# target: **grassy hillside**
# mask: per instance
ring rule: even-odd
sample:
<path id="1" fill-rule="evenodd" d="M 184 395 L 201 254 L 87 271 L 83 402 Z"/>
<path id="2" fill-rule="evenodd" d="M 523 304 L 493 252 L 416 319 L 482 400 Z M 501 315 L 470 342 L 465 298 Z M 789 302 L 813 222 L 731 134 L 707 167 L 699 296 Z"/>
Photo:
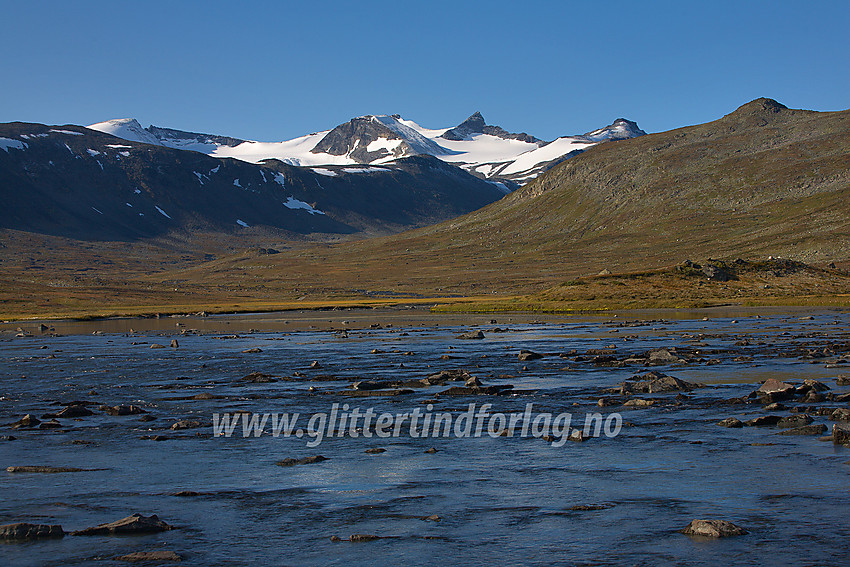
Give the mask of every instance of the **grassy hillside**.
<path id="1" fill-rule="evenodd" d="M 533 290 L 583 274 L 632 271 L 672 265 L 687 258 L 780 256 L 816 264 L 834 262 L 844 266 L 850 259 L 850 111 L 823 113 L 788 109 L 769 99 L 758 99 L 716 122 L 600 145 L 560 165 L 526 187 L 483 209 L 444 223 L 390 237 L 309 249 L 275 257 L 271 262 L 242 259 L 196 269 L 185 274 L 208 282 L 218 274 L 237 275 L 242 271 L 312 293 L 350 293 L 352 289 L 368 287 L 435 294 L 513 293 Z"/>

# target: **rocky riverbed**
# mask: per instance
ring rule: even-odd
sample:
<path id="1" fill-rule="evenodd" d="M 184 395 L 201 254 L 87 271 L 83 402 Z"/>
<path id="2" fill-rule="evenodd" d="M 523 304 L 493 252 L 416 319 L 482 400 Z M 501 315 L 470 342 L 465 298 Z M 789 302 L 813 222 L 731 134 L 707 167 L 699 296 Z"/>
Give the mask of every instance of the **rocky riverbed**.
<path id="1" fill-rule="evenodd" d="M 7 565 L 118 565 L 133 561 L 213 565 L 405 564 L 522 564 L 839 564 L 847 558 L 850 453 L 850 314 L 840 310 L 777 312 L 715 312 L 677 319 L 657 314 L 575 318 L 502 316 L 402 319 L 360 311 L 294 322 L 250 316 L 112 322 L 11 324 L 0 329 L 0 525 L 0 554 Z M 523 435 L 521 422 L 500 422 L 480 436 L 423 436 L 404 426 L 398 436 L 379 437 L 374 423 L 351 428 L 337 422 L 324 437 L 259 435 L 221 435 L 213 426 L 221 415 L 247 417 L 298 412 L 302 423 L 337 406 L 397 415 L 418 410 L 460 417 L 472 405 L 490 404 L 489 413 L 520 414 L 532 403 L 534 414 L 572 415 L 561 444 L 555 431 Z M 616 435 L 593 435 L 582 427 L 588 414 L 622 419 Z"/>

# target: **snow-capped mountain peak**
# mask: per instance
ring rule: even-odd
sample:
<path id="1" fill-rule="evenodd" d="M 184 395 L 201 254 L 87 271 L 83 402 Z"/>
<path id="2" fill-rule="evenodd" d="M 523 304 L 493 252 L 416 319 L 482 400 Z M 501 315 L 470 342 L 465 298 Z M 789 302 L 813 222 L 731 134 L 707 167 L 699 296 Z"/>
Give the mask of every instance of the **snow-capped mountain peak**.
<path id="1" fill-rule="evenodd" d="M 343 156 L 352 160 L 356 163 L 379 163 L 413 155 L 425 154 L 439 156 L 448 153 L 445 149 L 415 129 L 401 122 L 399 115 L 368 115 L 351 119 L 348 123 L 341 124 L 330 131 L 310 150 L 312 154 L 327 154 L 333 156 Z"/>
<path id="2" fill-rule="evenodd" d="M 639 128 L 636 122 L 628 120 L 624 118 L 618 118 L 610 125 L 604 128 L 587 133 L 583 136 L 589 140 L 596 142 L 607 140 L 618 140 L 636 137 L 647 134 Z"/>
<path id="3" fill-rule="evenodd" d="M 145 143 L 156 145 L 162 145 L 161 141 L 155 136 L 143 128 L 139 122 L 134 118 L 123 118 L 121 119 L 114 119 L 99 123 L 90 125 L 87 128 L 109 134 L 130 141 Z"/>
<path id="4" fill-rule="evenodd" d="M 529 143 L 541 144 L 544 142 L 536 138 L 525 133 L 511 133 L 498 126 L 487 125 L 483 116 L 478 110 L 459 125 L 453 128 L 446 130 L 440 137 L 447 140 L 456 141 L 461 141 L 468 140 L 476 134 L 486 134 L 504 139 L 514 139 Z"/>

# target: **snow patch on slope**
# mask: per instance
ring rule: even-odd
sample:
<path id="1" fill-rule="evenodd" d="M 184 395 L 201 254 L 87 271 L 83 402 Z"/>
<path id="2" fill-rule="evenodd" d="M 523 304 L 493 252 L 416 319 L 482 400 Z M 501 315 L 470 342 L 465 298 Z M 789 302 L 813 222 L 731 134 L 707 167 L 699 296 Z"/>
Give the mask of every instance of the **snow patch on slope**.
<path id="1" fill-rule="evenodd" d="M 54 133 L 58 133 L 62 134 L 79 136 L 83 136 L 84 134 L 79 132 L 60 129 L 50 129 L 49 132 Z"/>
<path id="2" fill-rule="evenodd" d="M 29 146 L 24 142 L 17 140 L 7 138 L 3 137 L 0 137 L 0 149 L 4 150 L 8 153 L 10 148 L 11 149 L 23 150 Z"/>
<path id="3" fill-rule="evenodd" d="M 318 214 L 325 215 L 325 213 L 319 210 L 314 208 L 306 202 L 293 198 L 291 195 L 283 205 L 290 209 L 299 209 L 304 210 L 312 214 Z"/>

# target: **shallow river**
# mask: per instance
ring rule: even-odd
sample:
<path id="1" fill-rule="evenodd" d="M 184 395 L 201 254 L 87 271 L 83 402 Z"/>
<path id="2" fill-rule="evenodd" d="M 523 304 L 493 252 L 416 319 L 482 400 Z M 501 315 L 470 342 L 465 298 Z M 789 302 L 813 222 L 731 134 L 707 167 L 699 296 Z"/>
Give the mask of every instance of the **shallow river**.
<path id="1" fill-rule="evenodd" d="M 850 314 L 840 311 L 797 311 L 674 319 L 622 325 L 636 316 L 532 321 L 533 317 L 443 317 L 425 314 L 398 319 L 371 313 L 245 316 L 52 324 L 58 337 L 23 324 L 30 336 L 15 337 L 15 324 L 3 326 L 0 341 L 0 523 L 61 524 L 67 532 L 123 518 L 135 512 L 154 514 L 178 529 L 150 535 L 81 537 L 0 544 L 1 565 L 120 565 L 114 557 L 137 551 L 172 550 L 188 565 L 756 565 L 837 565 L 850 563 L 850 451 L 818 436 L 785 436 L 776 427 L 723 428 L 715 423 L 732 415 L 744 420 L 766 414 L 759 404 L 733 405 L 724 401 L 749 394 L 769 377 L 793 382 L 818 379 L 838 394 L 850 391 L 834 381 L 850 371 L 840 354 L 800 356 L 801 349 L 818 350 L 850 341 Z M 534 412 L 571 413 L 574 427 L 583 424 L 586 413 L 620 414 L 624 425 L 618 434 L 557 445 L 534 436 L 414 437 L 403 429 L 399 437 L 326 436 L 313 448 L 316 437 L 274 436 L 213 435 L 213 414 L 299 412 L 302 425 L 315 413 L 330 413 L 333 403 L 395 414 L 428 408 L 457 417 L 472 404 L 492 403 L 491 412 L 522 412 L 530 402 Z M 487 386 L 512 384 L 517 392 L 500 395 L 438 395 L 462 380 L 388 396 L 346 397 L 354 380 L 417 380 L 445 369 L 465 369 Z M 675 400 L 676 393 L 649 396 L 660 400 L 650 408 L 596 405 L 604 389 L 651 370 L 707 385 Z M 27 413 L 40 418 L 72 400 L 87 401 L 94 415 L 61 421 L 59 429 L 12 429 L 10 425 Z M 714 540 L 695 539 L 677 532 L 695 518 L 726 519 L 749 530 L 749 535 Z M 688 361 L 619 366 L 592 362 L 601 349 L 619 360 L 660 348 L 688 353 Z M 99 470 L 49 474 L 5 472 L 6 466 L 43 465 Z M 136 404 L 152 417 L 106 415 L 101 405 Z M 284 467 L 278 461 L 322 454 L 324 462 Z M 253 371 L 275 376 L 274 382 L 256 383 L 240 380 Z M 198 420 L 202 427 L 172 431 L 177 420 Z M 346 541 L 351 534 L 375 534 L 381 539 L 358 543 Z M 546 355 L 538 360 L 518 361 L 522 348 Z M 484 339 L 458 340 L 459 333 L 481 329 Z M 814 416 L 815 422 L 833 426 L 826 417 Z"/>

